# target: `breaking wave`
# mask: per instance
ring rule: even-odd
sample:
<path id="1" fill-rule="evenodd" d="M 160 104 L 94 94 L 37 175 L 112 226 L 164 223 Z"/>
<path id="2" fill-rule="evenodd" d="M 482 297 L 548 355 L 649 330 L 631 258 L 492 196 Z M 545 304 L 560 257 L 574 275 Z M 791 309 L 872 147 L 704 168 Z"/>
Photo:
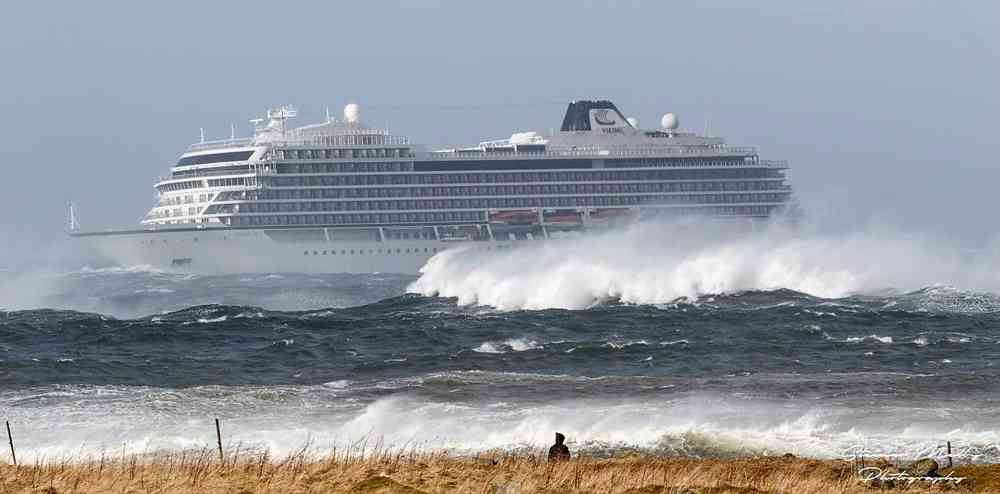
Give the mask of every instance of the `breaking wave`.
<path id="1" fill-rule="evenodd" d="M 969 253 L 935 239 L 872 228 L 848 234 L 798 233 L 775 225 L 763 232 L 736 232 L 722 226 L 706 227 L 704 223 L 641 223 L 620 231 L 531 244 L 511 251 L 448 250 L 432 258 L 421 271 L 421 275 L 408 289 L 415 293 L 457 298 L 459 304 L 480 304 L 504 310 L 557 308 L 581 309 L 609 300 L 640 304 L 658 304 L 716 294 L 731 294 L 746 291 L 788 289 L 828 299 L 860 294 L 900 293 L 940 286 L 955 286 L 984 293 L 981 302 L 991 310 L 996 307 L 995 289 L 1000 286 L 997 263 L 982 253 Z M 948 304 L 949 300 L 942 296 L 941 304 Z"/>
<path id="2" fill-rule="evenodd" d="M 610 400 L 599 398 L 526 403 L 513 399 L 447 400 L 401 394 L 360 402 L 356 398 L 374 385 L 342 381 L 320 386 L 219 387 L 215 386 L 180 389 L 122 386 L 70 386 L 33 390 L 15 397 L 0 393 L 0 403 L 14 406 L 12 418 L 25 445 L 18 454 L 26 459 L 102 453 L 112 437 L 114 448 L 135 452 L 205 447 L 214 442 L 212 418 L 221 415 L 227 443 L 247 448 L 265 448 L 280 456 L 309 444 L 316 453 L 368 441 L 392 447 L 469 453 L 494 449 L 537 450 L 549 445 L 554 430 L 568 435 L 573 452 L 599 456 L 638 451 L 660 455 L 700 457 L 733 457 L 784 453 L 823 458 L 848 458 L 858 449 L 887 451 L 911 458 L 933 452 L 947 439 L 955 444 L 958 461 L 1000 461 L 999 436 L 985 411 L 951 406 L 903 410 L 891 406 L 861 409 L 836 405 L 734 398 L 705 392 L 664 398 Z M 578 379 L 566 376 L 509 376 L 485 374 L 471 376 L 473 382 L 496 378 L 547 384 L 573 384 Z M 979 425 L 954 425 L 939 419 L 942 413 L 975 420 Z M 462 374 L 429 378 L 451 387 L 466 383 Z M 397 389 L 416 384 L 411 380 L 374 384 Z"/>

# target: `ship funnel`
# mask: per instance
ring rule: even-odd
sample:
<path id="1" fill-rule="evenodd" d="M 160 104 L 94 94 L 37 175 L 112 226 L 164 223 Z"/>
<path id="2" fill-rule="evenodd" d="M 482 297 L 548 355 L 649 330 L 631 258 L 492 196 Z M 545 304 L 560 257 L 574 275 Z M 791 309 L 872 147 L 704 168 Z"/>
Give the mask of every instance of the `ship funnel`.
<path id="1" fill-rule="evenodd" d="M 624 129 L 630 127 L 628 121 L 612 102 L 607 100 L 582 100 L 570 102 L 567 108 L 563 123 L 560 130 L 564 132 L 577 131 L 590 131 L 605 134 L 615 134 L 622 133 Z"/>

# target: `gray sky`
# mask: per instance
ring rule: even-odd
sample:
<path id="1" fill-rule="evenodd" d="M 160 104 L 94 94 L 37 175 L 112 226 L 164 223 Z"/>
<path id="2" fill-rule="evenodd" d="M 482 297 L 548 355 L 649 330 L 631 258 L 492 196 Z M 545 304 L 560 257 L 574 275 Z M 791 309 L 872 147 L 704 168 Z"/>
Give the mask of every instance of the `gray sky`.
<path id="1" fill-rule="evenodd" d="M 286 102 L 298 105 L 305 120 L 320 119 L 326 106 L 337 112 L 349 100 L 361 102 L 365 119 L 430 145 L 466 143 L 559 126 L 565 100 L 592 97 L 612 98 L 624 112 L 653 127 L 664 111 L 676 111 L 684 127 L 701 132 L 708 117 L 712 131 L 733 143 L 758 145 L 764 158 L 792 160 L 790 179 L 808 213 L 827 223 L 848 226 L 875 218 L 904 228 L 928 231 L 974 243 L 995 232 L 1000 175 L 994 146 L 1000 87 L 1000 5 L 996 2 L 799 2 L 427 2 L 16 2 L 6 6 L 0 40 L 1 167 L 0 266 L 45 256 L 63 238 L 68 200 L 77 202 L 84 228 L 134 227 L 153 202 L 153 185 L 204 126 L 209 138 L 227 137 L 232 122 L 243 135 L 267 106 Z"/>

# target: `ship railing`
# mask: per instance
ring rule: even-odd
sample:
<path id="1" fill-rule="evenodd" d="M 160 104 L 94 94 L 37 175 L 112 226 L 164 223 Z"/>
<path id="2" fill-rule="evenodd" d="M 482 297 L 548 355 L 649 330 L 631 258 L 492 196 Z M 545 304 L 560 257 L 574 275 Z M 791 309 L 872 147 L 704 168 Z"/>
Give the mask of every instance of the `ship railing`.
<path id="1" fill-rule="evenodd" d="M 407 136 L 391 135 L 379 132 L 358 132 L 352 133 L 329 135 L 303 136 L 288 135 L 257 139 L 253 138 L 238 138 L 200 142 L 189 145 L 185 153 L 232 147 L 242 147 L 255 145 L 288 146 L 409 146 L 411 141 Z"/>
<path id="2" fill-rule="evenodd" d="M 230 139 L 207 141 L 191 144 L 188 148 L 186 152 L 200 151 L 221 148 L 241 146 L 248 146 L 253 144 L 253 138 L 230 138 Z"/>
<path id="3" fill-rule="evenodd" d="M 788 160 L 760 160 L 760 164 L 770 167 L 775 168 L 781 168 L 786 169 L 790 167 Z"/>
<path id="4" fill-rule="evenodd" d="M 507 159 L 514 157 L 533 158 L 537 159 L 567 157 L 585 157 L 598 159 L 610 157 L 655 157 L 678 156 L 725 156 L 738 155 L 743 156 L 756 154 L 756 149 L 752 147 L 728 147 L 724 148 L 698 149 L 675 149 L 669 148 L 630 150 L 599 149 L 595 148 L 550 150 L 537 152 L 490 152 L 432 151 L 427 154 L 432 158 L 444 160 L 455 159 L 468 159 L 472 157 L 479 159 Z"/>
<path id="5" fill-rule="evenodd" d="M 370 133 L 323 135 L 302 137 L 294 136 L 286 136 L 278 137 L 268 140 L 267 144 L 274 146 L 346 146 L 384 146 L 388 145 L 397 146 L 402 145 L 407 147 L 410 143 L 409 138 L 404 136 Z"/>

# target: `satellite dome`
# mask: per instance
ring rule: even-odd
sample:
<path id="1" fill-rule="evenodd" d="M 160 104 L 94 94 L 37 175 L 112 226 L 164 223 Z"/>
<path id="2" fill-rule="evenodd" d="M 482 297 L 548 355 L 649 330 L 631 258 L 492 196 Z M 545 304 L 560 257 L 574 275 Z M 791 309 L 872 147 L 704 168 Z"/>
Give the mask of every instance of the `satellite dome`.
<path id="1" fill-rule="evenodd" d="M 630 126 L 634 128 L 639 128 L 639 120 L 635 117 L 629 117 L 626 119 Z"/>
<path id="2" fill-rule="evenodd" d="M 661 125 L 664 129 L 673 130 L 677 129 L 679 125 L 679 121 L 677 117 L 674 113 L 667 113 L 663 115 L 661 121 Z"/>
<path id="3" fill-rule="evenodd" d="M 349 123 L 360 123 L 360 106 L 356 103 L 350 103 L 345 106 L 343 112 L 344 116 L 344 120 Z"/>

